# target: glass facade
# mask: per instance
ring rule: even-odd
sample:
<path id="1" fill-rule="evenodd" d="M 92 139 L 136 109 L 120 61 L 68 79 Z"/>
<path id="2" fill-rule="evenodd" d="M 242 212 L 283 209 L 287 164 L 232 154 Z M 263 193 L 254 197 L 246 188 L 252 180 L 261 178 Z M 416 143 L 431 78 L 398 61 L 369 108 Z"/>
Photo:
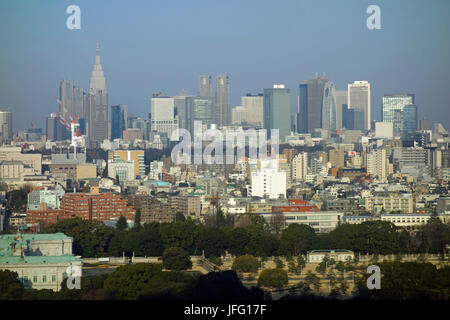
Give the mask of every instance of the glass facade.
<path id="1" fill-rule="evenodd" d="M 415 105 L 408 105 L 404 107 L 403 112 L 403 134 L 406 134 L 413 133 L 417 130 L 417 126 L 418 116 L 417 118 L 418 113 L 417 106 Z"/>
<path id="2" fill-rule="evenodd" d="M 325 84 L 323 96 L 322 115 L 322 129 L 328 130 L 330 133 L 336 131 L 336 108 L 335 89 L 334 85 L 330 80 Z"/>
<path id="3" fill-rule="evenodd" d="M 116 106 L 111 106 L 111 138 L 112 140 L 120 138 L 120 139 L 123 138 L 123 131 L 127 129 L 127 106 L 123 105 L 118 105 Z"/>
<path id="4" fill-rule="evenodd" d="M 393 94 L 391 95 L 384 95 L 382 101 L 382 108 L 383 122 L 394 122 L 395 110 L 399 110 L 403 113 L 403 108 L 407 105 L 414 104 L 414 94 Z"/>
<path id="5" fill-rule="evenodd" d="M 277 86 L 274 88 L 264 89 L 263 95 L 264 97 L 264 127 L 267 131 L 268 138 L 270 138 L 271 133 L 270 129 L 279 129 L 279 136 L 280 142 L 283 141 L 286 136 L 290 135 L 291 127 L 291 100 L 290 89 L 286 88 L 283 86 Z"/>

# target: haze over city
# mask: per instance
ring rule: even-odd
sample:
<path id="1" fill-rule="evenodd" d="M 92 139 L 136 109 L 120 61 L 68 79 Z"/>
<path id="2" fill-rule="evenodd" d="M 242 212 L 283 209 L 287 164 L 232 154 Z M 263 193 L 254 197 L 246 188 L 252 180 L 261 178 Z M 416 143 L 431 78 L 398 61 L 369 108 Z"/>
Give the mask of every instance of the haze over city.
<path id="1" fill-rule="evenodd" d="M 46 2 L 24 1 L 4 2 L 0 3 L 0 35 L 3 45 L 0 55 L 0 106 L 10 108 L 14 115 L 14 130 L 26 129 L 32 120 L 36 127 L 45 127 L 45 117 L 59 108 L 53 97 L 58 94 L 60 80 L 69 79 L 87 91 L 95 55 L 95 43 L 100 42 L 100 52 L 107 82 L 109 105 L 127 104 L 130 112 L 143 117 L 148 115 L 152 93 L 160 91 L 173 96 L 184 90 L 189 94 L 197 94 L 198 74 L 228 74 L 230 81 L 230 107 L 240 106 L 240 97 L 248 93 L 256 94 L 276 83 L 282 83 L 292 90 L 292 111 L 297 109 L 298 84 L 322 72 L 334 83 L 337 90 L 343 90 L 355 80 L 368 80 L 371 84 L 372 119 L 381 120 L 381 99 L 384 94 L 397 93 L 414 93 L 420 119 L 425 115 L 433 122 L 440 122 L 449 128 L 450 122 L 448 115 L 450 100 L 447 82 L 450 69 L 448 59 L 450 54 L 449 37 L 450 23 L 446 16 L 450 8 L 449 1 L 403 1 L 376 1 L 381 9 L 381 30 L 369 30 L 366 26 L 366 8 L 374 1 L 168 1 L 145 1 L 103 3 L 88 1 L 76 1 L 81 10 L 81 30 L 70 30 L 65 26 L 68 15 L 65 11 L 72 1 L 50 1 Z"/>

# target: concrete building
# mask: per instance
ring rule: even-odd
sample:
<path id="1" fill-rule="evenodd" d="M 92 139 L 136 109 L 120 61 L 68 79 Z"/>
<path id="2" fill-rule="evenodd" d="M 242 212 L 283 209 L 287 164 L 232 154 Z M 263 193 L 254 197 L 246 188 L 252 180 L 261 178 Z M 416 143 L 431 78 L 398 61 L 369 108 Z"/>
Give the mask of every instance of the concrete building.
<path id="1" fill-rule="evenodd" d="M 198 86 L 199 90 L 198 95 L 199 97 L 212 98 L 212 83 L 211 76 L 209 75 L 200 75 L 198 81 Z"/>
<path id="2" fill-rule="evenodd" d="M 264 123 L 264 98 L 262 94 L 254 95 L 248 94 L 245 96 L 241 97 L 241 105 L 247 112 L 247 118 L 246 122 L 250 124 L 255 124 L 256 126 L 263 127 Z"/>
<path id="3" fill-rule="evenodd" d="M 388 213 L 393 212 L 410 213 L 414 213 L 415 209 L 415 203 L 414 199 L 411 194 L 395 193 L 387 193 L 383 194 L 378 194 L 371 197 L 365 197 L 365 207 L 367 211 L 374 213 L 383 211 Z"/>
<path id="4" fill-rule="evenodd" d="M 42 154 L 38 153 L 21 153 L 21 147 L 0 147 L 0 161 L 17 161 L 21 162 L 25 165 L 33 169 L 34 173 L 40 175 L 42 172 Z"/>
<path id="5" fill-rule="evenodd" d="M 0 142 L 4 142 L 8 141 L 12 139 L 12 132 L 13 126 L 12 128 L 13 123 L 12 118 L 12 111 L 0 110 Z"/>
<path id="6" fill-rule="evenodd" d="M 291 177 L 293 182 L 296 181 L 301 181 L 305 180 L 306 176 L 308 173 L 308 154 L 306 153 L 302 153 L 297 155 L 292 159 L 291 166 Z"/>
<path id="7" fill-rule="evenodd" d="M 339 130 L 341 129 L 345 126 L 345 122 L 343 118 L 344 109 L 345 111 L 347 107 L 348 109 L 348 91 L 346 90 L 336 90 L 335 92 L 336 108 L 336 129 Z"/>
<path id="8" fill-rule="evenodd" d="M 88 179 L 93 179 L 97 177 L 97 166 L 94 164 L 90 164 L 86 163 L 88 164 L 80 164 L 76 166 L 76 181 Z"/>
<path id="9" fill-rule="evenodd" d="M 375 125 L 375 136 L 376 138 L 385 139 L 393 139 L 394 135 L 393 127 L 393 123 L 391 122 L 376 122 Z"/>
<path id="10" fill-rule="evenodd" d="M 384 181 L 387 179 L 388 175 L 393 173 L 393 168 L 392 164 L 390 164 L 386 153 L 386 149 L 376 149 L 378 150 L 373 150 L 369 153 L 367 153 L 367 173 L 372 175 L 372 176 Z"/>
<path id="11" fill-rule="evenodd" d="M 82 260 L 72 255 L 72 247 L 73 239 L 61 233 L 54 234 L 16 234 L 0 235 L 0 270 L 9 270 L 18 274 L 18 279 L 23 283 L 26 288 L 39 289 L 48 289 L 56 291 L 60 290 L 63 279 L 67 277 L 67 271 L 68 267 L 75 266 L 79 268 L 80 272 L 79 276 L 82 276 L 81 272 Z"/>
<path id="12" fill-rule="evenodd" d="M 165 133 L 170 140 L 172 136 L 172 132 L 179 128 L 178 123 L 178 116 L 175 115 L 175 101 L 173 97 L 169 97 L 158 95 L 154 95 L 151 100 L 151 108 L 150 112 L 151 126 L 151 131 L 158 133 Z"/>
<path id="13" fill-rule="evenodd" d="M 118 178 L 119 181 L 126 181 L 135 180 L 134 167 L 134 161 L 120 160 L 114 160 L 112 161 L 108 161 L 108 177 L 114 179 Z"/>
<path id="14" fill-rule="evenodd" d="M 286 172 L 278 170 L 278 160 L 269 161 L 262 161 L 260 170 L 251 173 L 251 195 L 253 196 L 273 198 L 277 199 L 281 196 L 285 198 L 286 196 Z"/>
<path id="15" fill-rule="evenodd" d="M 308 251 L 307 254 L 307 262 L 310 263 L 321 263 L 325 257 L 332 259 L 337 262 L 346 262 L 354 260 L 354 254 L 352 251 L 344 249 L 335 249 L 333 250 L 316 250 Z"/>
<path id="16" fill-rule="evenodd" d="M 217 125 L 222 127 L 230 124 L 231 111 L 229 99 L 230 99 L 230 94 L 229 77 L 225 74 L 221 75 L 217 75 L 216 78 L 215 104 L 215 122 Z"/>
<path id="17" fill-rule="evenodd" d="M 144 150 L 109 150 L 108 153 L 108 161 L 116 160 L 129 161 L 134 161 L 134 171 L 135 177 L 141 176 L 145 175 L 145 164 L 144 160 L 145 156 L 144 154 Z"/>
<path id="18" fill-rule="evenodd" d="M 364 125 L 363 130 L 370 130 L 371 126 L 371 92 L 370 83 L 367 81 L 356 81 L 351 84 L 348 84 L 348 109 L 357 109 L 363 112 L 364 116 Z"/>

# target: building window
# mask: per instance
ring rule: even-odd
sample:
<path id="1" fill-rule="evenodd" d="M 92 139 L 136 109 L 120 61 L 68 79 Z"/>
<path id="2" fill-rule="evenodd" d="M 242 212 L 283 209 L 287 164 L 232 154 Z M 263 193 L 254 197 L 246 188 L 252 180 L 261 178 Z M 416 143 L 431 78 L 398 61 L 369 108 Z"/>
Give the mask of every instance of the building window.
<path id="1" fill-rule="evenodd" d="M 43 275 L 42 282 L 45 283 L 46 283 L 47 277 L 46 279 L 46 275 Z"/>
<path id="2" fill-rule="evenodd" d="M 52 282 L 56 282 L 56 275 L 52 275 Z"/>
<path id="3" fill-rule="evenodd" d="M 36 277 L 38 276 L 33 276 L 33 282 L 36 283 L 38 278 Z"/>

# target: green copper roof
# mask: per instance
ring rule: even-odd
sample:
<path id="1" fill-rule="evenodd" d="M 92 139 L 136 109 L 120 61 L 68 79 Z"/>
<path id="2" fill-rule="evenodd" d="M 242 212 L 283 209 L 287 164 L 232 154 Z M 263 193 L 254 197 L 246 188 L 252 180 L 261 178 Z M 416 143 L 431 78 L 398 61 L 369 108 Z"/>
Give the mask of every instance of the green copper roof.
<path id="1" fill-rule="evenodd" d="M 64 255 L 58 256 L 26 256 L 22 257 L 18 256 L 0 257 L 0 265 L 9 264 L 42 264 L 49 263 L 47 264 L 60 263 L 69 262 L 82 261 L 82 259 L 76 257 L 68 254 Z"/>

